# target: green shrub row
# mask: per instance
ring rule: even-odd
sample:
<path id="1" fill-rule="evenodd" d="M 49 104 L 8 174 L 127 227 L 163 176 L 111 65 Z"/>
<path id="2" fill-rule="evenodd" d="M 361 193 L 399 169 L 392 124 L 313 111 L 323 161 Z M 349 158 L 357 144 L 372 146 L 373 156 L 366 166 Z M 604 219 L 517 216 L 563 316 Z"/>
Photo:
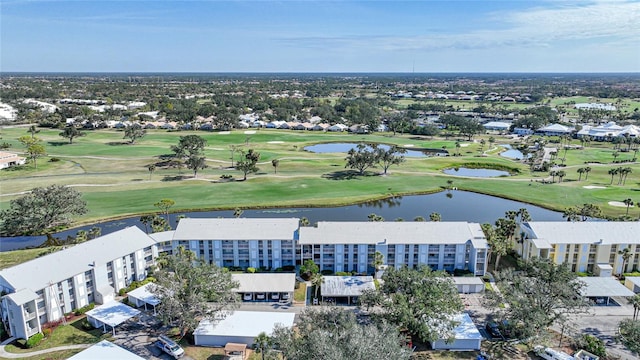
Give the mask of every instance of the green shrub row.
<path id="1" fill-rule="evenodd" d="M 44 339 L 44 335 L 41 333 L 37 333 L 29 338 L 26 342 L 25 346 L 27 347 L 25 348 L 32 348 L 36 346 Z"/>
<path id="2" fill-rule="evenodd" d="M 77 309 L 76 309 L 73 311 L 76 316 L 82 315 L 91 310 L 94 309 L 95 305 L 93 302 L 81 308 Z"/>
<path id="3" fill-rule="evenodd" d="M 124 296 L 127 293 L 144 285 L 151 282 L 155 282 L 157 280 L 153 277 L 150 276 L 141 281 L 133 281 L 130 285 L 125 288 L 120 289 L 118 293 L 120 296 Z"/>

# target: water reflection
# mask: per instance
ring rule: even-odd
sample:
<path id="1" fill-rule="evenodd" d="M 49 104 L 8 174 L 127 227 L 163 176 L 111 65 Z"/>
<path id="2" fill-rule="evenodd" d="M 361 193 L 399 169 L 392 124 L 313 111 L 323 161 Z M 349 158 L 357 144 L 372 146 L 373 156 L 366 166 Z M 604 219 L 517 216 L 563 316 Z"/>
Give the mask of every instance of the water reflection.
<path id="1" fill-rule="evenodd" d="M 534 221 L 563 221 L 562 213 L 556 212 L 520 202 L 469 192 L 452 190 L 433 194 L 396 197 L 382 200 L 377 200 L 350 206 L 319 208 L 299 208 L 243 209 L 242 218 L 265 218 L 274 217 L 278 218 L 305 217 L 313 224 L 319 221 L 368 221 L 368 215 L 374 212 L 389 221 L 399 218 L 410 221 L 419 216 L 428 219 L 430 213 L 436 212 L 441 214 L 441 221 L 465 221 L 483 223 L 493 223 L 497 219 L 504 216 L 505 211 L 526 208 Z M 130 226 L 137 226 L 144 230 L 144 224 L 140 222 L 140 216 L 93 224 L 57 233 L 53 235 L 64 240 L 69 236 L 75 236 L 78 230 L 88 231 L 93 225 L 102 228 L 102 235 Z M 5 251 L 42 244 L 46 240 L 46 236 L 30 237 L 1 238 L 0 250 Z M 177 219 L 183 215 L 193 218 L 233 218 L 234 210 L 224 210 L 222 211 L 192 212 L 171 214 L 169 224 L 174 227 Z"/>

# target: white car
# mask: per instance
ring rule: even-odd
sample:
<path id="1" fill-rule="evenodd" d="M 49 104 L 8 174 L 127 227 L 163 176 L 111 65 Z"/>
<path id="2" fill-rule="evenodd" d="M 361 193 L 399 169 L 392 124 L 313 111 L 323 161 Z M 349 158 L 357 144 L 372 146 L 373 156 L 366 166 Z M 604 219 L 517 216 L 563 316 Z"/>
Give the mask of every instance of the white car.
<path id="1" fill-rule="evenodd" d="M 257 294 L 256 295 L 256 300 L 264 300 L 266 299 L 266 295 L 263 293 L 259 293 Z"/>
<path id="2" fill-rule="evenodd" d="M 251 301 L 253 298 L 251 293 L 245 293 L 243 296 L 243 300 L 246 301 Z"/>

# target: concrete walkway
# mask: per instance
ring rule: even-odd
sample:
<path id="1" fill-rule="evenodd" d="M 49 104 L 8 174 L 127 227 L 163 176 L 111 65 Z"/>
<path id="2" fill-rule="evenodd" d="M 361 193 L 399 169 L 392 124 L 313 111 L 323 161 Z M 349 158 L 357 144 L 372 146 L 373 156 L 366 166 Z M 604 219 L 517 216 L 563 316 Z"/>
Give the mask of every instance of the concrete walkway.
<path id="1" fill-rule="evenodd" d="M 82 344 L 63 346 L 42 350 L 25 353 L 10 353 L 5 351 L 5 345 L 9 344 L 17 339 L 12 337 L 6 340 L 0 344 L 0 358 L 11 359 L 18 358 L 22 358 L 35 356 L 57 351 L 70 350 L 77 349 L 81 349 L 88 348 L 94 344 Z"/>

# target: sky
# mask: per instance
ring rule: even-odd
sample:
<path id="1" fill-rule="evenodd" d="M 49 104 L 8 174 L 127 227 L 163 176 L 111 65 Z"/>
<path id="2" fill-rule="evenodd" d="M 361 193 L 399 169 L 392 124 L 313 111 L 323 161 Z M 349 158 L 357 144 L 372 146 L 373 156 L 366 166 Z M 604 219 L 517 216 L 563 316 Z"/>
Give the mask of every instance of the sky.
<path id="1" fill-rule="evenodd" d="M 148 1 L 56 1 L 0 0 L 0 71 L 5 72 L 405 72 L 426 73 L 451 72 L 640 72 L 640 0 L 565 1 L 561 0 L 503 0 L 325 1 L 217 1 L 160 0 Z"/>

